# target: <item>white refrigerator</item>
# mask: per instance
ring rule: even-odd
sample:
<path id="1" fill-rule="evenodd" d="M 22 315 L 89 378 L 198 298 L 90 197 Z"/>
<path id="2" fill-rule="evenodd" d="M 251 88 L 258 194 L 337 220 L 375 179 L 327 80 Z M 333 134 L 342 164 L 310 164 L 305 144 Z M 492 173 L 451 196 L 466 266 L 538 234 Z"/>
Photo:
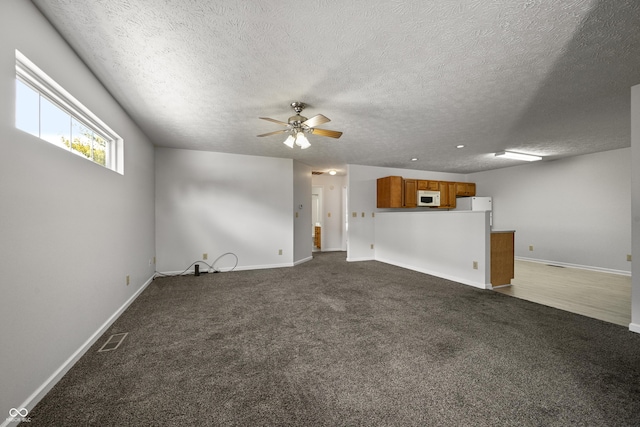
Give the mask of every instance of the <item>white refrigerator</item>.
<path id="1" fill-rule="evenodd" d="M 459 210 L 486 211 L 490 211 L 490 226 L 492 226 L 492 197 L 458 197 L 456 200 L 456 208 L 453 210 Z"/>

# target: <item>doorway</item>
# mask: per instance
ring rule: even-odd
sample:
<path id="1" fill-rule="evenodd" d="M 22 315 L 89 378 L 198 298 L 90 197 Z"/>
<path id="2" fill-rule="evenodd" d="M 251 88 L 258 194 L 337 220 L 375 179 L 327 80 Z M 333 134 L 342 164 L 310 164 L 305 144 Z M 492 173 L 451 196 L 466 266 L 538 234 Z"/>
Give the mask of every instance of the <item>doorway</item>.
<path id="1" fill-rule="evenodd" d="M 322 222 L 323 216 L 322 212 L 323 212 L 322 206 L 323 202 L 323 187 L 319 186 L 312 186 L 312 228 L 311 232 L 312 242 L 312 251 L 321 251 L 323 246 L 322 237 L 322 230 L 323 226 Z"/>

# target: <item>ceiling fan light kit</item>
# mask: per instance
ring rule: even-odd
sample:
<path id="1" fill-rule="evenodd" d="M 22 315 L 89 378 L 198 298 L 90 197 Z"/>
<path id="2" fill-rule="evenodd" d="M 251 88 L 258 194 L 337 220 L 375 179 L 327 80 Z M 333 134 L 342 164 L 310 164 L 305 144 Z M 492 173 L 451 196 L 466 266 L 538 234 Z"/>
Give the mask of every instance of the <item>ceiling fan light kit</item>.
<path id="1" fill-rule="evenodd" d="M 287 123 L 274 119 L 263 117 L 259 117 L 261 119 L 273 122 L 287 127 L 286 129 L 262 134 L 256 136 L 261 137 L 284 133 L 290 134 L 283 143 L 292 149 L 296 145 L 303 149 L 309 148 L 311 145 L 305 134 L 306 133 L 335 138 L 340 138 L 342 132 L 316 128 L 314 127 L 330 121 L 330 119 L 321 114 L 316 115 L 309 119 L 300 115 L 301 111 L 306 107 L 305 103 L 296 101 L 290 104 L 297 114 L 289 118 Z"/>
<path id="2" fill-rule="evenodd" d="M 503 151 L 495 153 L 495 157 L 500 157 L 517 160 L 530 161 L 535 161 L 542 160 L 542 157 L 534 155 L 519 153 L 508 151 Z"/>
<path id="3" fill-rule="evenodd" d="M 301 149 L 305 149 L 310 147 L 311 145 L 310 143 L 303 133 L 304 132 L 298 132 L 296 135 L 295 141 L 296 145 L 300 146 Z"/>
<path id="4" fill-rule="evenodd" d="M 289 135 L 285 141 L 284 140 L 284 144 L 291 148 L 295 147 L 294 146 L 294 142 L 296 141 L 296 139 L 293 135 Z"/>

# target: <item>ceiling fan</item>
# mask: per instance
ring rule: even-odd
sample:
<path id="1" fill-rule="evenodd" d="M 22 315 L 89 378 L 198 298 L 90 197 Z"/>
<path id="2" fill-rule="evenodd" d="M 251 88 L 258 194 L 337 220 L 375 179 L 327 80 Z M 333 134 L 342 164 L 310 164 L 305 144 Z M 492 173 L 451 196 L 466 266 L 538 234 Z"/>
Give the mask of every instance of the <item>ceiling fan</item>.
<path id="1" fill-rule="evenodd" d="M 297 114 L 288 118 L 288 123 L 270 118 L 262 117 L 258 118 L 273 122 L 287 127 L 285 129 L 263 134 L 256 136 L 261 137 L 284 133 L 290 134 L 283 143 L 292 149 L 296 144 L 302 149 L 306 149 L 311 145 L 305 135 L 305 133 L 313 134 L 335 138 L 340 138 L 343 132 L 316 128 L 314 127 L 328 122 L 331 120 L 322 114 L 316 115 L 309 119 L 300 115 L 301 111 L 307 106 L 302 102 L 295 101 L 290 104 Z"/>

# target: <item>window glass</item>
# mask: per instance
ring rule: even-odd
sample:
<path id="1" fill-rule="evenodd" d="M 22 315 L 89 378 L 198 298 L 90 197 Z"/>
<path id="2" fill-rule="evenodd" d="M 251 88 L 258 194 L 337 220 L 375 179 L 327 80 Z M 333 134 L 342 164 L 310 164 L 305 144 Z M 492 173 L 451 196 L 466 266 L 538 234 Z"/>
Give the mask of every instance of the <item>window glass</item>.
<path id="1" fill-rule="evenodd" d="M 40 121 L 41 130 L 40 135 L 41 138 L 51 143 L 68 149 L 69 145 L 71 129 L 71 116 L 54 104 L 45 98 L 41 97 L 40 104 L 41 108 Z"/>
<path id="2" fill-rule="evenodd" d="M 16 111 L 15 115 L 16 123 L 16 127 L 37 137 L 39 137 L 39 93 L 27 85 L 16 79 Z"/>
<path id="3" fill-rule="evenodd" d="M 104 166 L 106 166 L 110 160 L 110 154 L 109 150 L 110 146 L 105 138 L 94 132 L 93 137 L 93 161 Z"/>
<path id="4" fill-rule="evenodd" d="M 73 117 L 71 128 L 71 142 L 67 141 L 65 143 L 74 153 L 82 155 L 89 159 L 93 159 L 92 147 L 93 131 L 74 118 Z"/>

